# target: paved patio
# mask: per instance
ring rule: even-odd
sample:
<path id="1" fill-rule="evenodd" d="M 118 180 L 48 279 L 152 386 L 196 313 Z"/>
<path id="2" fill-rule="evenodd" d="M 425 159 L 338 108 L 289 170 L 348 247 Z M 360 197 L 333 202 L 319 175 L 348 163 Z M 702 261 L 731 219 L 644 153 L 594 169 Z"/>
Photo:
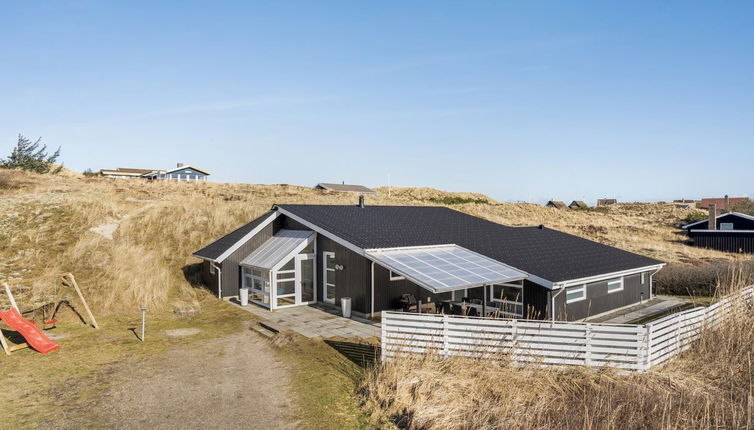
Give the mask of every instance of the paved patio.
<path id="1" fill-rule="evenodd" d="M 338 310 L 318 305 L 308 306 L 301 306 L 271 311 L 258 305 L 251 303 L 247 306 L 241 306 L 237 299 L 231 299 L 229 302 L 269 322 L 278 327 L 291 330 L 309 338 L 331 338 L 335 337 L 350 338 L 363 338 L 380 337 L 381 331 L 379 324 L 362 318 L 354 317 L 347 319 L 339 316 Z"/>
<path id="2" fill-rule="evenodd" d="M 614 311 L 605 313 L 586 319 L 587 322 L 626 324 L 635 321 L 663 313 L 673 308 L 687 304 L 689 302 L 670 296 L 656 296 L 653 299 L 641 304 L 631 306 Z"/>

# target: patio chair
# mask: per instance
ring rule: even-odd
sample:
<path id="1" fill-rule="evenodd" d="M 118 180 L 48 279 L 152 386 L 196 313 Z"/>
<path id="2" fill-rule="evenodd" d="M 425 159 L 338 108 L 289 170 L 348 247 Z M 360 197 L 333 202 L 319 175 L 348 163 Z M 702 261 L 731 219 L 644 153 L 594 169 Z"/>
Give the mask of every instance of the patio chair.
<path id="1" fill-rule="evenodd" d="M 441 303 L 441 313 L 446 315 L 450 315 L 453 314 L 452 307 L 452 305 L 450 301 L 444 301 L 442 302 Z"/>
<path id="2" fill-rule="evenodd" d="M 413 294 L 403 294 L 399 300 L 400 307 L 402 308 L 403 312 L 410 312 L 413 307 L 414 310 L 418 310 L 418 302 Z"/>
<path id="3" fill-rule="evenodd" d="M 452 308 L 452 314 L 455 315 L 464 315 L 464 311 L 462 306 L 458 304 L 453 303 L 451 306 Z"/>

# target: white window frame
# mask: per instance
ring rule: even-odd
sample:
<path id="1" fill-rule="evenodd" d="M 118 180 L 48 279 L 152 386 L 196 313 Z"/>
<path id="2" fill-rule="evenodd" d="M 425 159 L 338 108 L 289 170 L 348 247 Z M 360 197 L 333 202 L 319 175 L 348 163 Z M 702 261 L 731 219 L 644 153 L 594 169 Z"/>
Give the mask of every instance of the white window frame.
<path id="1" fill-rule="evenodd" d="M 524 298 L 523 299 L 524 292 L 523 285 L 523 281 L 520 283 L 512 283 L 490 284 L 489 287 L 489 297 L 493 303 L 500 303 L 503 305 L 512 305 L 517 310 L 520 306 L 521 312 L 511 312 L 503 311 L 502 314 L 507 317 L 523 318 Z M 521 301 L 512 301 L 505 299 L 500 299 L 495 296 L 494 291 L 494 286 L 497 285 L 504 287 L 516 288 L 520 290 L 519 299 Z"/>
<path id="2" fill-rule="evenodd" d="M 727 231 L 734 230 L 734 223 L 720 223 L 720 230 L 725 230 Z"/>
<path id="3" fill-rule="evenodd" d="M 396 281 L 405 280 L 405 277 L 399 274 L 395 273 L 391 270 L 389 272 L 389 280 L 392 281 Z"/>
<path id="4" fill-rule="evenodd" d="M 332 272 L 334 278 L 335 274 L 335 268 L 327 268 L 328 257 L 329 258 L 335 259 L 335 253 L 326 251 L 322 253 L 323 257 L 322 264 L 323 262 L 323 301 L 327 303 L 334 304 L 335 302 L 335 293 L 332 298 L 328 298 L 327 293 L 327 287 L 332 285 L 333 289 L 334 294 L 335 284 L 333 283 L 329 283 L 328 280 L 329 279 L 328 272 Z"/>
<path id="5" fill-rule="evenodd" d="M 645 285 L 646 281 L 646 272 L 642 272 L 641 275 L 641 285 Z"/>
<path id="6" fill-rule="evenodd" d="M 607 293 L 609 294 L 622 291 L 624 290 L 624 278 L 622 277 L 618 277 L 620 278 L 615 278 L 607 280 Z M 615 289 L 610 289 L 611 284 L 615 284 L 617 283 L 619 284 L 619 288 Z"/>
<path id="7" fill-rule="evenodd" d="M 587 296 L 587 284 L 581 284 L 579 285 L 566 287 L 566 304 L 575 303 L 581 301 L 586 300 Z M 569 289 L 573 292 L 578 290 L 582 293 L 582 297 L 574 299 L 568 299 L 568 295 Z"/>

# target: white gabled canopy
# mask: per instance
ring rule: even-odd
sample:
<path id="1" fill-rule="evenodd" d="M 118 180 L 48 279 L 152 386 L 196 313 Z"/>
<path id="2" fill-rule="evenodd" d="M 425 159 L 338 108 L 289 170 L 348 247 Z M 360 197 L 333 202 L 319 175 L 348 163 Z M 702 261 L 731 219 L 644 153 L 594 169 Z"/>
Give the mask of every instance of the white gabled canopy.
<path id="1" fill-rule="evenodd" d="M 279 263 L 283 263 L 291 258 L 291 255 L 296 253 L 305 248 L 310 238 L 316 233 L 306 230 L 291 230 L 281 229 L 272 237 L 265 242 L 258 248 L 241 261 L 241 265 L 267 270 L 273 270 Z"/>
<path id="2" fill-rule="evenodd" d="M 528 274 L 492 259 L 462 247 L 453 244 L 449 245 L 367 250 L 366 255 L 381 265 L 405 277 L 415 283 L 435 293 L 439 293 L 477 287 L 490 284 L 496 284 L 512 282 L 528 278 Z"/>

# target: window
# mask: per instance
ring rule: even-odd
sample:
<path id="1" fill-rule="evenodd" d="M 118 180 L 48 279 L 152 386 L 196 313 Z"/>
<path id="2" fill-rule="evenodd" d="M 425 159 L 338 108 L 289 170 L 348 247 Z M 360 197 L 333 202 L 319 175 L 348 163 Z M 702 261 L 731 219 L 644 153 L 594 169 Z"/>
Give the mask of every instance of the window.
<path id="1" fill-rule="evenodd" d="M 732 223 L 720 223 L 720 230 L 734 230 L 734 224 Z"/>
<path id="2" fill-rule="evenodd" d="M 580 301 L 586 299 L 586 284 L 566 288 L 566 303 L 571 303 Z"/>
<path id="3" fill-rule="evenodd" d="M 516 284 L 508 283 L 506 284 L 498 284 L 490 285 L 490 297 L 492 301 L 500 310 L 504 317 L 510 317 L 519 318 L 523 317 L 523 284 Z"/>
<path id="4" fill-rule="evenodd" d="M 405 278 L 405 277 L 395 272 L 391 271 L 389 271 L 390 281 L 395 281 L 404 280 Z"/>
<path id="5" fill-rule="evenodd" d="M 643 272 L 641 274 L 641 284 L 644 285 L 646 281 L 646 274 L 647 273 Z"/>
<path id="6" fill-rule="evenodd" d="M 617 278 L 609 280 L 608 279 L 607 285 L 607 289 L 608 293 L 618 292 L 623 290 L 623 278 Z"/>

